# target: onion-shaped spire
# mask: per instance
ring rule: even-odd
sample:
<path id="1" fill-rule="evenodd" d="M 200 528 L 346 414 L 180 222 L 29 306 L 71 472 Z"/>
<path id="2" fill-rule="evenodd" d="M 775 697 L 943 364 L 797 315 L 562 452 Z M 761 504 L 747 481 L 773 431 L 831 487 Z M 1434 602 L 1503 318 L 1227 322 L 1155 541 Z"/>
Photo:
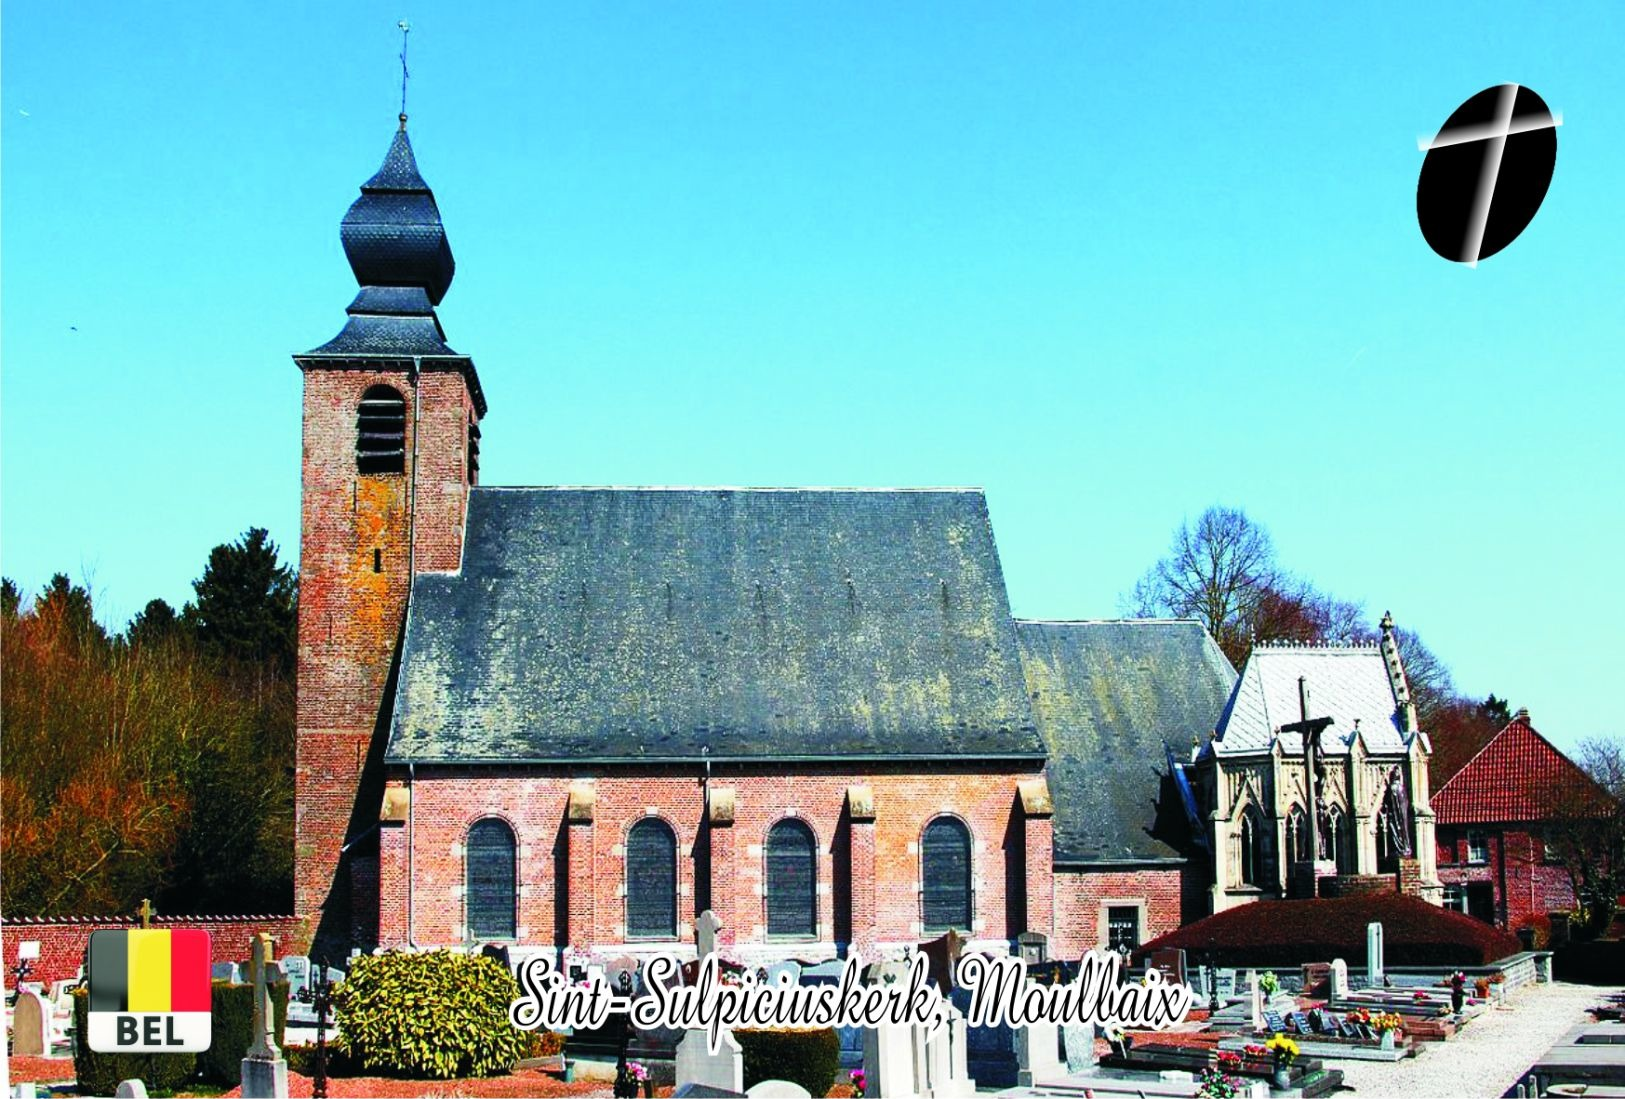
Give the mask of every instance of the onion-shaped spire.
<path id="1" fill-rule="evenodd" d="M 361 196 L 350 206 L 341 223 L 341 243 L 358 282 L 363 288 L 376 287 L 420 288 L 426 292 L 431 305 L 438 305 L 453 279 L 455 263 L 432 191 L 425 183 L 417 167 L 403 115 L 382 167 L 361 188 Z"/>

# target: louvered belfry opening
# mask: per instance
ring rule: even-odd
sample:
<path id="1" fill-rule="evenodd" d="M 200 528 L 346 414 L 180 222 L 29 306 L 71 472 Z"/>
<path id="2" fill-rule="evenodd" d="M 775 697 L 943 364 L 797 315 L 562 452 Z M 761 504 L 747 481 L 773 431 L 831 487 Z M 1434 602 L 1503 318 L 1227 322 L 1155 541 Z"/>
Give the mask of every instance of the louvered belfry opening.
<path id="1" fill-rule="evenodd" d="M 514 834 L 506 822 L 488 817 L 475 823 L 469 833 L 466 856 L 468 928 L 470 936 L 479 939 L 512 939 L 516 937 L 516 851 Z"/>
<path id="2" fill-rule="evenodd" d="M 787 818 L 775 824 L 768 833 L 766 847 L 766 891 L 767 935 L 811 938 L 816 936 L 816 842 L 811 829 L 804 821 Z"/>
<path id="3" fill-rule="evenodd" d="M 675 938 L 677 929 L 676 839 L 671 827 L 659 819 L 647 818 L 635 824 L 629 832 L 626 847 L 627 886 L 626 894 L 627 938 Z"/>
<path id="4" fill-rule="evenodd" d="M 922 841 L 923 896 L 922 901 L 924 930 L 929 933 L 956 929 L 967 932 L 971 930 L 971 838 L 967 826 L 956 818 L 943 816 L 935 819 L 926 827 Z"/>
<path id="5" fill-rule="evenodd" d="M 388 385 L 374 385 L 365 391 L 358 408 L 356 454 L 359 473 L 367 474 L 403 473 L 405 468 L 406 403 L 402 393 Z"/>

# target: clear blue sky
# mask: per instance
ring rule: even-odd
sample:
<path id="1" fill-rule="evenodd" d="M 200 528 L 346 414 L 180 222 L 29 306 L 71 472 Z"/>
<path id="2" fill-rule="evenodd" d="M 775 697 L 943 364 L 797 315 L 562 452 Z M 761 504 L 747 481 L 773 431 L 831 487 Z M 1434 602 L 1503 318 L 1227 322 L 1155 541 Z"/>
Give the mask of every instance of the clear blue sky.
<path id="1" fill-rule="evenodd" d="M 491 403 L 482 452 L 486 484 L 985 485 L 1016 613 L 1036 617 L 1108 617 L 1182 517 L 1223 501 L 1267 524 L 1287 566 L 1420 632 L 1470 692 L 1507 695 L 1559 743 L 1622 730 L 1619 710 L 1625 306 L 1619 270 L 1625 250 L 1625 16 L 1620 5 L 1251 7 L 1090 4 L 65 4 L 16 1 L 5 5 L 3 51 L 3 570 L 32 590 L 59 568 L 92 581 L 103 618 L 118 625 L 153 595 L 183 602 L 210 546 L 265 524 L 292 560 L 298 539 L 300 375 L 288 357 L 332 337 L 355 288 L 338 243 L 338 219 L 384 155 L 397 114 L 397 19 L 412 19 L 411 133 L 459 263 L 441 315 L 453 347 L 474 356 Z M 1413 220 L 1418 144 L 1473 92 L 1505 80 L 1529 84 L 1565 117 L 1552 192 L 1524 236 L 1474 271 L 1442 261 L 1426 247 Z"/>

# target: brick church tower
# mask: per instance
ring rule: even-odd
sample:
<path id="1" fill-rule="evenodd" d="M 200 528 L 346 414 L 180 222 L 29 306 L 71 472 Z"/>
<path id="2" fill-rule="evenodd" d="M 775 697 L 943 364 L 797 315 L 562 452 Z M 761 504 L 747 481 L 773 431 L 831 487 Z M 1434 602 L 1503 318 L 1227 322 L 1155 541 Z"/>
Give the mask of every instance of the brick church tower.
<path id="1" fill-rule="evenodd" d="M 376 941 L 378 893 L 376 821 L 383 788 L 382 757 L 402 630 L 414 575 L 427 571 L 454 571 L 459 567 L 469 487 L 477 482 L 479 422 L 487 409 L 473 362 L 447 345 L 435 311 L 453 277 L 455 264 L 432 192 L 419 174 L 403 115 L 382 167 L 366 183 L 341 222 L 341 243 L 360 287 L 342 331 L 326 344 L 293 358 L 303 373 L 302 522 L 298 635 L 295 905 L 326 950 Z"/>

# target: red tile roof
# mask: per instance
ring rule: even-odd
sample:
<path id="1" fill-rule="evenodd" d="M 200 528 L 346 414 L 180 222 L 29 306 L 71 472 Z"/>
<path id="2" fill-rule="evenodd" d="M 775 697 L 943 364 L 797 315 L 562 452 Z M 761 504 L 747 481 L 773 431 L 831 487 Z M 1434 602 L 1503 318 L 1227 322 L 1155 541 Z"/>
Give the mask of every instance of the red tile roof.
<path id="1" fill-rule="evenodd" d="M 1582 770 L 1529 725 L 1527 714 L 1520 713 L 1442 786 L 1430 799 L 1439 824 L 1463 824 L 1541 821 L 1562 815 L 1566 808 L 1579 803 L 1605 801 L 1608 795 Z"/>

